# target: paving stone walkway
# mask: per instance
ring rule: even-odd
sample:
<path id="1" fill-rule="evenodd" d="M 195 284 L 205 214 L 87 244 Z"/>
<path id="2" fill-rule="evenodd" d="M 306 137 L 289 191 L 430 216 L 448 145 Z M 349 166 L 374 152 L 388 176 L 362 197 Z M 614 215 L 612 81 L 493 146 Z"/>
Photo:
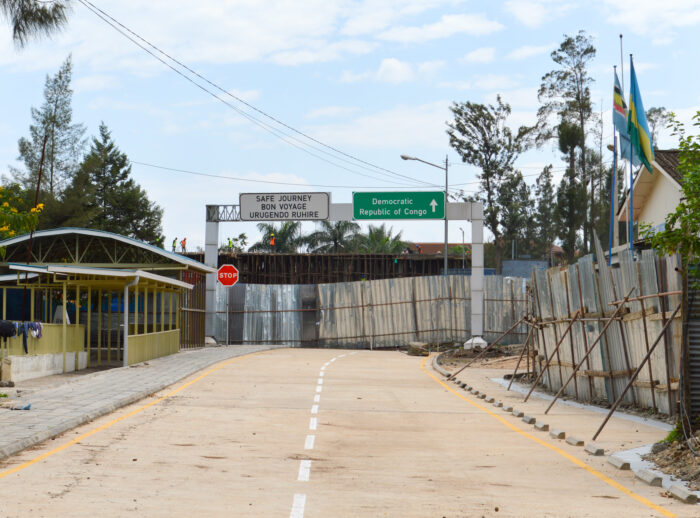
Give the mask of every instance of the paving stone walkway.
<path id="1" fill-rule="evenodd" d="M 230 358 L 279 347 L 262 345 L 237 345 L 233 346 L 211 347 L 197 350 L 187 351 L 128 367 L 110 369 L 85 375 L 57 385 L 21 393 L 14 401 L 17 405 L 32 404 L 29 411 L 14 411 L 7 408 L 0 408 L 0 460 L 105 414 L 144 398 L 188 376 L 213 364 Z"/>

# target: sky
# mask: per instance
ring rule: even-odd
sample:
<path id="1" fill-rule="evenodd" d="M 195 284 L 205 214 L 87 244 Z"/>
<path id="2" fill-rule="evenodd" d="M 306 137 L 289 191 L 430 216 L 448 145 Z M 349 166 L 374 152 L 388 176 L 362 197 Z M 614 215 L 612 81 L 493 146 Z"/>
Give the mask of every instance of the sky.
<path id="1" fill-rule="evenodd" d="M 353 191 L 443 190 L 444 171 L 418 162 L 402 161 L 401 153 L 439 164 L 449 160 L 449 186 L 472 193 L 477 190 L 476 171 L 451 150 L 446 132 L 452 102 L 494 103 L 498 93 L 512 108 L 509 125 L 534 124 L 538 105 L 537 92 L 543 75 L 554 68 L 550 54 L 566 36 L 584 30 L 592 37 L 598 53 L 590 65 L 595 112 L 603 112 L 605 143 L 612 143 L 611 113 L 614 64 L 620 69 L 620 33 L 623 37 L 625 97 L 629 87 L 629 53 L 633 54 L 644 107 L 665 106 L 686 123 L 700 107 L 700 68 L 696 66 L 700 37 L 700 0 L 591 0 L 585 3 L 550 0 L 465 1 L 459 0 L 197 0 L 92 0 L 94 4 L 134 33 L 195 71 L 226 93 L 187 73 L 193 81 L 218 94 L 225 103 L 186 80 L 112 28 L 77 0 L 73 0 L 68 24 L 59 35 L 32 41 L 22 50 L 13 46 L 7 21 L 0 19 L 0 174 L 17 165 L 17 141 L 29 133 L 31 107 L 40 107 L 46 74 L 54 74 L 70 53 L 73 60 L 73 119 L 86 125 L 89 137 L 97 134 L 101 120 L 109 127 L 116 145 L 133 161 L 132 176 L 164 210 L 163 223 L 166 244 L 187 236 L 189 250 L 204 246 L 206 204 L 238 204 L 239 193 L 317 191 L 330 192 L 334 203 L 351 203 Z M 560 176 L 565 166 L 559 152 L 548 145 L 522 154 L 516 164 L 530 184 L 548 163 Z M 410 242 L 442 242 L 444 222 L 392 221 L 386 223 Z M 220 224 L 220 242 L 245 231 L 251 243 L 261 238 L 253 222 Z M 453 243 L 472 240 L 469 222 L 450 222 L 449 241 Z M 674 138 L 664 131 L 656 144 L 661 148 L 675 148 Z M 195 175 L 161 168 L 177 169 L 214 176 Z M 303 224 L 304 231 L 314 230 L 314 222 Z"/>

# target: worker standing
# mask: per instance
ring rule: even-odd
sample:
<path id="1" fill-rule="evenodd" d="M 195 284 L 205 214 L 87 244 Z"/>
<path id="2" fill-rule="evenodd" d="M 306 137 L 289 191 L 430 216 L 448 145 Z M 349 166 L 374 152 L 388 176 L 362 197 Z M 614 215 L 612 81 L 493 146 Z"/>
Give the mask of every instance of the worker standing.
<path id="1" fill-rule="evenodd" d="M 186 237 L 180 242 L 181 248 L 181 252 L 182 254 L 186 254 L 186 243 L 187 239 Z"/>
<path id="2" fill-rule="evenodd" d="M 172 245 L 172 252 L 174 253 L 176 252 L 177 242 L 177 238 L 176 236 L 173 240 Z"/>

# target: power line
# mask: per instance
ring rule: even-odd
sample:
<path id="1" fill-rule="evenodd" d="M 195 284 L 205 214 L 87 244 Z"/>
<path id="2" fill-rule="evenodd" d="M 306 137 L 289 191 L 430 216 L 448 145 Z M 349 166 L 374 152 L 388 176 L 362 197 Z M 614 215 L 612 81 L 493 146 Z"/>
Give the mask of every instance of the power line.
<path id="1" fill-rule="evenodd" d="M 190 170 L 170 167 L 132 160 L 129 160 L 131 164 L 169 171 L 205 177 L 245 182 L 291 186 L 310 187 L 338 188 L 347 189 L 392 189 L 397 186 L 387 186 L 365 187 L 354 185 L 337 185 L 317 184 L 286 182 L 269 180 L 253 179 L 243 177 L 213 174 Z M 431 184 L 426 187 L 416 187 L 412 185 L 399 185 L 398 187 L 421 189 L 432 188 L 439 188 L 442 186 L 435 184 Z"/>
<path id="2" fill-rule="evenodd" d="M 292 139 L 311 148 L 340 160 L 384 176 L 392 175 L 397 178 L 423 184 L 430 185 L 429 183 L 388 169 L 366 161 L 323 142 L 287 124 L 228 91 L 173 57 L 136 33 L 88 0 L 79 0 L 85 7 L 133 43 L 185 79 L 218 100 L 222 102 L 245 118 L 261 127 L 287 143 L 302 150 L 319 159 L 358 175 L 375 178 L 339 165 L 315 154 L 292 143 L 287 139 Z M 324 149 L 320 149 L 308 143 L 282 132 L 234 106 L 187 76 L 136 41 L 118 27 L 120 27 L 159 53 L 216 89 L 279 125 L 317 144 L 342 156 L 340 157 L 333 155 Z"/>

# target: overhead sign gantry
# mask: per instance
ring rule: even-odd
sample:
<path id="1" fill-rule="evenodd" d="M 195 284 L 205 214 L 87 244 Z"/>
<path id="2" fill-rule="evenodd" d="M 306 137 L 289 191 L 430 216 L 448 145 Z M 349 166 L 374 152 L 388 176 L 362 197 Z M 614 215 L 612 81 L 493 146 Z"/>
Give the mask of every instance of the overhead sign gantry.
<path id="1" fill-rule="evenodd" d="M 443 191 L 420 192 L 397 192 L 353 193 L 353 203 L 330 203 L 330 193 L 241 193 L 239 199 L 240 205 L 206 205 L 205 253 L 205 264 L 214 268 L 218 267 L 219 222 L 258 221 L 314 221 L 393 220 L 402 219 L 471 221 L 472 233 L 472 273 L 470 281 L 471 313 L 471 340 L 483 341 L 484 299 L 483 295 L 484 285 L 483 206 L 477 202 L 447 203 Z M 214 336 L 217 274 L 208 274 L 206 282 L 206 335 Z"/>

